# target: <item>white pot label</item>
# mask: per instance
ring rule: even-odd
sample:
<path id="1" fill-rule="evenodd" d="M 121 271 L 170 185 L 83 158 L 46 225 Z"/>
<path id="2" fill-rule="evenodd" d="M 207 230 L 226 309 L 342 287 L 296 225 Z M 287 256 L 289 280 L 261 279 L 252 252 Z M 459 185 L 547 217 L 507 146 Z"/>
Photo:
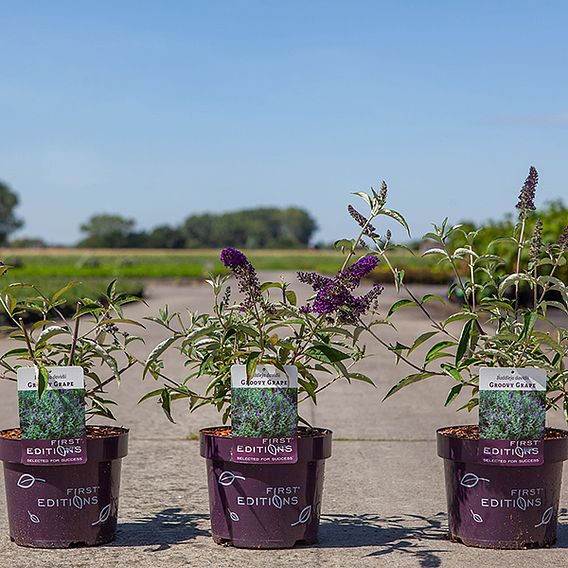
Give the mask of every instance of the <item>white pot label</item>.
<path id="1" fill-rule="evenodd" d="M 259 364 L 252 377 L 247 378 L 246 365 L 233 365 L 231 369 L 232 392 L 231 422 L 233 439 L 232 460 L 238 462 L 272 464 L 296 463 L 297 459 L 298 385 L 298 374 L 296 366 L 286 366 L 282 371 L 273 365 Z"/>
<path id="2" fill-rule="evenodd" d="M 48 378 L 47 387 L 40 398 L 38 392 L 38 368 L 29 366 L 19 368 L 17 372 L 19 411 L 22 442 L 22 462 L 31 465 L 58 465 L 81 464 L 87 461 L 85 413 L 85 389 L 83 368 L 76 366 L 47 367 Z"/>
<path id="3" fill-rule="evenodd" d="M 479 390 L 479 462 L 490 465 L 500 465 L 512 467 L 542 465 L 544 461 L 544 445 L 547 379 L 545 370 L 534 368 L 509 368 L 485 367 L 480 369 Z"/>

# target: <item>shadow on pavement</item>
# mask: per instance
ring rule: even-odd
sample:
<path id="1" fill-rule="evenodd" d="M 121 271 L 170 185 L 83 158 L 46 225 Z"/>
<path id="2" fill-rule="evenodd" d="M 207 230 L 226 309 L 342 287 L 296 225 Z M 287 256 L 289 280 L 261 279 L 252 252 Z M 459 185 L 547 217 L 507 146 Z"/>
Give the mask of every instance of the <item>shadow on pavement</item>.
<path id="1" fill-rule="evenodd" d="M 210 532 L 199 527 L 204 520 L 208 521 L 210 515 L 202 514 L 184 513 L 181 508 L 169 508 L 156 513 L 152 516 L 146 517 L 123 523 L 119 523 L 116 540 L 108 546 L 115 547 L 144 546 L 156 546 L 156 548 L 149 548 L 148 551 L 157 552 L 169 549 L 173 545 L 186 543 L 200 536 L 210 536 Z"/>
<path id="2" fill-rule="evenodd" d="M 322 515 L 321 520 L 319 548 L 380 547 L 375 552 L 371 552 L 367 556 L 382 556 L 396 551 L 410 554 L 418 561 L 418 565 L 425 568 L 435 568 L 441 566 L 442 562 L 439 554 L 449 551 L 437 547 L 435 543 L 446 538 L 447 531 L 444 527 L 446 518 L 445 513 L 439 513 L 431 517 L 426 517 L 418 515 L 406 515 L 386 517 L 371 514 L 351 515 Z"/>

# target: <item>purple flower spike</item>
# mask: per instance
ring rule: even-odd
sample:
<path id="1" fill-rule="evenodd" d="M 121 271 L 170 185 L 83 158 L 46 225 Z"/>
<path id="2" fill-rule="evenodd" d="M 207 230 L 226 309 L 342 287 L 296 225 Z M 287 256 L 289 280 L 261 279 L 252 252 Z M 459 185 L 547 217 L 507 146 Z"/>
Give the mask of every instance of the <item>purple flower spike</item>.
<path id="1" fill-rule="evenodd" d="M 298 280 L 311 285 L 316 294 L 313 304 L 307 304 L 299 309 L 303 313 L 313 312 L 320 315 L 331 315 L 336 314 L 338 319 L 341 323 L 355 324 L 376 302 L 384 287 L 377 283 L 368 293 L 360 297 L 353 296 L 351 292 L 358 287 L 363 277 L 367 275 L 378 265 L 379 259 L 373 255 L 367 255 L 332 278 L 325 277 L 313 272 L 308 273 L 298 272 Z"/>
<path id="2" fill-rule="evenodd" d="M 231 248 L 224 248 L 220 254 L 220 259 L 224 266 L 233 270 L 243 267 L 245 267 L 250 264 L 245 254 L 237 249 Z"/>
<path id="3" fill-rule="evenodd" d="M 260 283 L 258 277 L 254 268 L 243 252 L 233 248 L 224 248 L 221 252 L 220 259 L 223 264 L 232 271 L 238 282 L 239 289 L 245 296 L 245 301 L 242 303 L 244 308 L 249 307 L 261 301 Z"/>

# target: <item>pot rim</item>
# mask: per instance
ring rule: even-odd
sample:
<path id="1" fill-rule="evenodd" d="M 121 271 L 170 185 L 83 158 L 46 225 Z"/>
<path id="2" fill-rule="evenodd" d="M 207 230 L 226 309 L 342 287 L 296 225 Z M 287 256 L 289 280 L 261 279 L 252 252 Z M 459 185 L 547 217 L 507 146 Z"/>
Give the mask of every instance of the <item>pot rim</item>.
<path id="1" fill-rule="evenodd" d="M 333 434 L 331 430 L 324 428 L 314 428 L 319 434 L 312 436 L 298 437 L 298 463 L 303 462 L 315 461 L 329 458 L 331 456 L 332 436 Z M 200 430 L 200 455 L 207 459 L 211 459 L 215 461 L 221 461 L 232 462 L 231 458 L 233 439 L 231 436 L 219 436 L 208 432 L 217 428 L 228 428 L 227 426 L 207 427 Z M 271 467 L 275 467 L 277 464 L 245 464 L 248 466 Z M 279 467 L 288 467 L 293 466 L 296 464 L 278 464 Z"/>
<path id="2" fill-rule="evenodd" d="M 87 442 L 87 464 L 72 464 L 77 467 L 88 466 L 90 462 L 104 462 L 122 458 L 126 456 L 128 452 L 128 440 L 130 429 L 116 426 L 109 426 L 119 431 L 116 434 L 103 436 L 95 438 L 86 438 Z M 22 464 L 22 439 L 6 438 L 1 434 L 14 429 L 12 428 L 0 430 L 0 461 Z M 70 463 L 69 465 L 41 466 L 43 465 L 28 465 L 28 467 L 73 467 Z"/>
<path id="3" fill-rule="evenodd" d="M 478 463 L 478 451 L 479 439 L 472 439 L 456 436 L 442 432 L 449 428 L 457 428 L 471 426 L 473 425 L 464 425 L 446 426 L 436 430 L 437 444 L 437 453 L 439 457 L 454 461 L 469 463 Z M 566 435 L 563 437 L 544 440 L 544 464 L 560 462 L 568 460 L 568 430 L 554 428 L 550 429 L 562 432 Z M 489 467 L 504 467 L 509 470 L 511 468 L 507 466 L 491 465 L 485 464 Z M 540 466 L 529 466 L 532 467 L 542 467 Z"/>

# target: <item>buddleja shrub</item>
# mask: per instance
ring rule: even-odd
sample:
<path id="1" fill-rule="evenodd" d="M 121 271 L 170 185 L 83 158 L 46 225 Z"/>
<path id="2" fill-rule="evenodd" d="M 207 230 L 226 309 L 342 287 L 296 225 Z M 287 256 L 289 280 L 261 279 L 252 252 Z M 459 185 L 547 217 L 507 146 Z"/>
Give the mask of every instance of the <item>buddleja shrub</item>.
<path id="1" fill-rule="evenodd" d="M 246 365 L 247 377 L 252 378 L 258 364 L 272 365 L 283 371 L 286 365 L 297 366 L 300 402 L 308 399 L 316 403 L 318 394 L 340 380 L 373 383 L 372 379 L 356 370 L 357 363 L 366 356 L 365 348 L 359 340 L 363 331 L 378 337 L 374 328 L 387 322 L 378 315 L 378 300 L 383 287 L 376 283 L 366 294 L 354 295 L 362 279 L 374 270 L 380 260 L 376 253 L 368 251 L 364 244 L 365 228 L 347 245 L 339 241 L 337 247 L 344 256 L 341 267 L 333 277 L 310 272 L 300 272 L 297 276 L 299 282 L 310 285 L 315 293 L 301 306 L 291 284 L 283 281 L 260 281 L 255 269 L 242 252 L 232 248 L 225 248 L 219 258 L 237 281 L 240 295 L 233 301 L 228 276 L 218 276 L 208 281 L 213 290 L 211 313 L 189 312 L 186 317 L 163 308 L 157 317 L 146 318 L 164 327 L 168 336 L 150 352 L 143 371 L 164 385 L 148 394 L 142 400 L 157 397 L 170 421 L 172 401 L 188 398 L 190 412 L 210 403 L 223 413 L 224 423 L 230 415 L 231 393 L 231 366 L 237 364 Z M 171 348 L 178 350 L 188 372 L 183 378 L 172 377 L 165 367 L 164 354 Z M 256 431 L 264 402 L 255 398 L 251 402 L 250 431 Z M 209 377 L 209 382 L 202 394 L 192 383 L 201 377 Z M 383 205 L 379 213 L 405 223 L 397 213 L 386 209 Z M 281 409 L 283 425 L 290 418 L 290 406 L 283 404 Z M 244 422 L 237 417 L 240 433 Z"/>
<path id="2" fill-rule="evenodd" d="M 510 235 L 503 235 L 486 245 L 478 246 L 478 231 L 463 231 L 460 225 L 449 226 L 447 219 L 424 236 L 434 246 L 423 254 L 435 256 L 441 265 L 452 268 L 456 281 L 449 290 L 449 296 L 460 296 L 464 303 L 454 305 L 453 314 L 440 320 L 431 309 L 432 302 L 446 303 L 447 298 L 432 294 L 419 297 L 405 284 L 404 273 L 389 260 L 392 247 L 389 238 L 381 239 L 373 226 L 374 219 L 383 212 L 384 199 L 375 193 L 358 193 L 370 209 L 368 218 L 349 205 L 349 212 L 364 230 L 370 249 L 391 269 L 397 291 L 404 291 L 406 296 L 392 305 L 386 315 L 389 322 L 400 308 L 414 308 L 427 318 L 431 327 L 408 344 L 399 343 L 389 344 L 377 337 L 382 344 L 413 370 L 390 389 L 387 398 L 409 385 L 437 377 L 450 377 L 455 383 L 449 391 L 445 404 L 449 404 L 467 392 L 467 400 L 461 408 L 474 409 L 479 403 L 479 367 L 540 367 L 548 374 L 547 408 L 563 407 L 568 421 L 568 372 L 565 367 L 565 360 L 568 355 L 568 331 L 549 315 L 556 309 L 568 315 L 568 291 L 565 283 L 557 277 L 557 271 L 567 263 L 568 227 L 552 241 L 544 242 L 542 221 L 536 220 L 532 234 L 527 234 L 527 219 L 535 210 L 534 200 L 538 178 L 537 170 L 532 167 L 520 193 L 517 205 L 518 217 Z M 428 348 L 424 358 L 417 363 L 410 357 L 420 345 Z M 512 271 L 507 268 L 510 256 L 515 259 Z M 454 248 L 450 245 L 461 240 L 465 245 Z M 346 246 L 351 246 L 349 241 L 341 241 Z"/>
<path id="3" fill-rule="evenodd" d="M 39 396 L 42 409 L 39 421 L 59 432 L 72 431 L 71 425 L 63 422 L 60 413 L 70 409 L 61 405 L 68 404 L 53 391 L 47 391 L 49 376 L 46 367 L 59 366 L 81 366 L 84 371 L 86 387 L 85 391 L 87 419 L 95 415 L 115 419 L 110 406 L 117 404 L 106 396 L 108 385 L 120 381 L 122 374 L 136 364 L 138 360 L 129 352 L 129 345 L 143 338 L 129 333 L 133 326 L 144 327 L 141 323 L 124 317 L 123 306 L 141 300 L 117 290 L 116 281 L 112 281 L 99 299 L 85 298 L 75 305 L 75 314 L 70 318 L 65 317 L 63 307 L 70 308 L 66 297 L 76 284 L 71 283 L 49 296 L 43 293 L 41 288 L 31 284 L 13 283 L 4 288 L 0 296 L 0 305 L 9 324 L 2 327 L 2 331 L 8 332 L 9 342 L 16 345 L 0 356 L 0 365 L 3 371 L 2 378 L 16 382 L 18 367 L 34 365 L 38 368 L 38 392 L 31 391 L 31 395 Z M 69 405 L 78 410 L 79 401 L 68 401 Z M 9 267 L 0 266 L 0 275 L 5 273 Z M 33 419 L 24 412 L 24 421 Z M 23 319 L 35 322 L 26 325 Z M 69 420 L 73 420 L 74 412 L 70 413 Z"/>

